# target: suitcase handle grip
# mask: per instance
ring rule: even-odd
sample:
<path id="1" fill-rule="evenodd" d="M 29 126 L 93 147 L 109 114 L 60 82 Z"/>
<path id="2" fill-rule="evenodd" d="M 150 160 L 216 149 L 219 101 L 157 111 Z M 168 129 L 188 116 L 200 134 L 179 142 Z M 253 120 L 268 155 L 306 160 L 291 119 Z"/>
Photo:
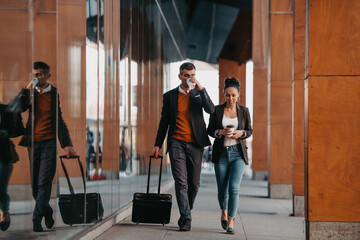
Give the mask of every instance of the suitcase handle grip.
<path id="1" fill-rule="evenodd" d="M 160 158 L 161 162 L 160 163 L 160 171 L 159 176 L 158 191 L 158 195 L 160 195 L 160 187 L 161 183 L 162 169 L 163 160 L 163 156 L 159 155 L 158 156 L 158 157 L 153 156 L 155 155 L 150 155 L 149 166 L 148 174 L 147 187 L 147 194 L 149 194 L 149 188 L 150 180 L 151 164 L 151 159 L 154 158 Z"/>
<path id="2" fill-rule="evenodd" d="M 63 162 L 63 158 L 68 159 L 72 159 L 76 158 L 78 161 L 79 167 L 81 171 L 83 183 L 84 189 L 84 193 L 86 193 L 85 183 L 84 172 L 82 164 L 78 155 L 67 157 L 67 155 L 61 155 L 60 157 L 60 161 L 64 172 L 67 180 L 70 192 L 73 196 L 75 194 L 73 188 L 73 187 L 70 180 L 67 170 Z"/>

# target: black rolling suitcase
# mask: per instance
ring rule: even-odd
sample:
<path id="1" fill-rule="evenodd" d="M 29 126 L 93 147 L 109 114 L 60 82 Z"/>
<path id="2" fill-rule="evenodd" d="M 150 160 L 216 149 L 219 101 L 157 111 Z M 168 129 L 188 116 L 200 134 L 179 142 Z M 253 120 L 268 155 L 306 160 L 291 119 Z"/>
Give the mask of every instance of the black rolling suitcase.
<path id="1" fill-rule="evenodd" d="M 71 183 L 65 166 L 62 159 L 67 157 L 65 155 L 60 157 L 60 161 L 66 177 L 69 186 L 70 194 L 60 194 L 59 197 L 59 202 L 58 202 L 62 219 L 64 223 L 70 225 L 77 224 L 90 223 L 94 223 L 102 219 L 104 210 L 103 207 L 101 197 L 99 193 L 86 193 L 85 183 L 84 172 L 79 156 L 75 156 L 70 158 L 77 158 L 80 169 L 82 174 L 82 178 L 84 187 L 84 193 L 79 193 L 75 194 Z"/>
<path id="2" fill-rule="evenodd" d="M 163 157 L 159 156 L 161 160 L 160 169 L 158 188 L 158 193 L 149 193 L 150 172 L 151 166 L 151 160 L 155 156 L 150 156 L 148 176 L 147 185 L 147 193 L 134 193 L 133 198 L 132 222 L 137 223 L 151 223 L 166 224 L 170 222 L 171 211 L 172 201 L 172 194 L 160 194 L 160 190 L 162 169 Z"/>

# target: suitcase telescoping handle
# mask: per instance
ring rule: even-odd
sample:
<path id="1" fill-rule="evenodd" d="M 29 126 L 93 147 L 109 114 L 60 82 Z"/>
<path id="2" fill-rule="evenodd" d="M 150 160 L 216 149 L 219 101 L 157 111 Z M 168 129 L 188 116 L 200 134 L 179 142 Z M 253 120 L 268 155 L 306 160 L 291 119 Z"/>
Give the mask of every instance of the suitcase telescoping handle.
<path id="1" fill-rule="evenodd" d="M 161 162 L 160 163 L 160 171 L 159 176 L 158 191 L 158 195 L 160 195 L 160 188 L 161 182 L 162 168 L 163 160 L 163 156 L 158 155 L 157 159 L 158 158 L 160 158 Z M 147 194 L 149 194 L 149 189 L 150 179 L 151 163 L 151 159 L 153 158 L 157 158 L 154 156 L 150 155 L 149 166 L 148 174 L 147 189 Z"/>
<path id="2" fill-rule="evenodd" d="M 71 183 L 69 177 L 67 170 L 63 162 L 63 158 L 68 159 L 72 159 L 76 158 L 78 161 L 79 167 L 81 171 L 83 183 L 84 189 L 84 193 L 86 193 L 85 184 L 84 172 L 82 164 L 78 155 L 74 156 L 70 156 L 69 158 L 65 155 L 61 155 L 60 158 L 61 164 L 67 180 L 70 192 L 73 196 L 75 194 Z"/>

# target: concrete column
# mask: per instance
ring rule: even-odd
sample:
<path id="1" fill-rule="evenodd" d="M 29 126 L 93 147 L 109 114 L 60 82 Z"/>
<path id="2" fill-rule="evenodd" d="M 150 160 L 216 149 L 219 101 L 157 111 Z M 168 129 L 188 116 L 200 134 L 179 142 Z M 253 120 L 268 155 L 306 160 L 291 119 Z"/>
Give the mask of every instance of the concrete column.
<path id="1" fill-rule="evenodd" d="M 119 95 L 119 88 L 117 87 L 119 83 L 119 74 L 113 74 L 118 68 L 118 61 L 120 34 L 120 28 L 113 28 L 113 20 L 118 23 L 120 22 L 120 7 L 113 7 L 113 4 L 120 4 L 119 3 L 108 1 L 104 1 L 104 10 L 107 14 L 104 15 L 104 37 L 105 59 L 112 59 L 105 64 L 104 107 L 104 112 L 103 133 L 102 137 L 103 141 L 102 152 L 102 170 L 106 179 L 115 179 L 119 178 L 119 155 L 120 151 L 119 146 L 120 146 L 119 137 L 119 108 L 120 108 L 118 99 Z"/>
<path id="2" fill-rule="evenodd" d="M 138 97 L 137 100 L 138 112 L 137 116 L 136 143 L 137 152 L 141 160 L 140 175 L 148 172 L 149 156 L 154 146 L 157 129 L 161 115 L 162 104 L 163 86 L 164 82 L 163 76 L 159 73 L 163 72 L 163 64 L 158 64 L 159 60 L 157 59 L 152 61 L 150 60 L 145 61 L 141 70 L 142 74 L 137 76 L 143 76 L 143 79 L 139 78 L 138 80 L 137 93 Z M 168 165 L 166 152 L 167 144 L 165 139 L 160 154 L 165 157 L 163 164 Z M 159 171 L 160 161 L 152 161 L 152 173 L 158 173 Z"/>
<path id="3" fill-rule="evenodd" d="M 220 58 L 218 61 L 219 67 L 219 102 L 220 104 L 224 103 L 224 80 L 228 77 L 234 77 L 238 79 L 240 84 L 240 99 L 239 104 L 245 106 L 246 94 L 246 65 L 244 64 L 239 65 L 237 61 L 229 60 Z"/>
<path id="4" fill-rule="evenodd" d="M 306 181 L 305 190 L 307 233 L 308 239 L 360 239 L 360 176 L 359 172 L 360 166 L 359 158 L 360 152 L 359 144 L 360 134 L 360 110 L 359 105 L 360 95 L 360 49 L 359 45 L 360 39 L 360 24 L 358 20 L 360 16 L 360 2 L 356 0 L 310 0 L 306 9 L 308 17 L 307 27 L 308 51 L 306 55 L 308 70 L 308 77 L 305 90 L 305 151 Z"/>
<path id="5" fill-rule="evenodd" d="M 267 114 L 268 94 L 267 90 L 268 74 L 268 49 L 269 27 L 269 1 L 253 0 L 253 12 L 252 49 L 253 71 L 253 114 L 252 118 L 253 126 L 252 160 L 253 180 L 268 180 L 268 163 L 267 146 L 268 142 L 267 131 Z"/>
<path id="6" fill-rule="evenodd" d="M 305 111 L 304 106 L 305 84 L 306 75 L 305 66 L 305 32 L 306 16 L 305 12 L 306 6 L 306 0 L 295 0 L 294 3 L 294 75 L 292 87 L 293 87 L 293 119 L 292 123 L 293 127 L 292 146 L 292 152 L 293 160 L 292 158 L 293 172 L 293 212 L 295 216 L 304 216 L 305 212 L 304 191 L 305 183 L 304 174 L 305 170 L 304 161 L 304 129 Z"/>
<path id="7" fill-rule="evenodd" d="M 276 1 L 271 1 L 270 14 L 270 55 L 271 61 L 269 70 L 270 70 L 268 86 L 268 94 L 270 94 L 270 101 L 268 107 L 268 132 L 270 141 L 268 142 L 269 156 L 269 193 L 271 198 L 291 198 L 292 196 L 292 110 L 292 61 L 293 39 L 293 15 L 292 0 Z"/>
<path id="8" fill-rule="evenodd" d="M 57 0 L 57 7 L 57 71 L 56 75 L 58 91 L 60 95 L 62 114 L 65 121 L 68 127 L 74 147 L 81 159 L 83 166 L 87 163 L 85 157 L 86 142 L 84 138 L 86 135 L 86 100 L 84 101 L 86 94 L 86 88 L 81 86 L 86 86 L 86 3 L 80 0 L 71 1 Z M 67 161 L 67 168 L 69 175 L 73 177 L 81 177 L 78 165 L 76 161 Z M 62 170 L 59 170 L 59 176 L 63 177 L 65 176 Z M 65 152 L 59 147 L 59 155 Z"/>

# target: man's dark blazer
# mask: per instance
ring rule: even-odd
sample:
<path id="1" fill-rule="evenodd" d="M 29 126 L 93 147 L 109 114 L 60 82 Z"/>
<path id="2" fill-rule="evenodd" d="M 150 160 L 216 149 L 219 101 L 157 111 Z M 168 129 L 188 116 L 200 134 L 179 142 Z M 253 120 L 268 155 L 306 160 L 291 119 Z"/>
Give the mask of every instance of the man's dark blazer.
<path id="1" fill-rule="evenodd" d="M 61 147 L 63 148 L 67 146 L 72 146 L 72 144 L 69 133 L 68 129 L 63 119 L 61 110 L 60 105 L 59 96 L 57 92 L 57 88 L 56 88 L 51 85 L 51 106 L 52 124 L 52 128 L 56 134 L 56 121 L 58 121 L 58 136 Z M 32 136 L 31 138 L 32 128 L 32 109 L 30 101 L 29 102 L 30 96 L 30 89 L 23 89 L 20 93 L 18 98 L 21 99 L 23 108 L 22 111 L 29 109 L 29 116 L 23 136 L 19 143 L 20 146 L 24 146 L 28 147 L 31 146 L 31 142 Z M 38 93 L 34 89 L 34 106 L 36 106 L 37 98 Z M 56 116 L 59 118 L 56 120 Z M 57 113 L 55 112 L 57 108 Z"/>
<path id="2" fill-rule="evenodd" d="M 215 137 L 215 131 L 220 129 L 224 129 L 222 122 L 224 114 L 224 110 L 226 103 L 215 107 L 215 111 L 210 117 L 208 129 L 208 134 L 215 138 L 213 146 L 212 158 L 212 162 L 217 163 L 223 151 L 224 147 L 224 141 L 225 137 L 223 135 L 219 138 Z M 243 106 L 237 105 L 237 112 L 238 126 L 237 130 L 245 130 L 247 134 L 240 138 L 239 149 L 240 151 L 241 149 L 243 154 L 245 163 L 248 165 L 247 147 L 245 143 L 244 139 L 250 137 L 253 131 L 252 129 L 250 115 L 248 108 Z"/>
<path id="3" fill-rule="evenodd" d="M 190 109 L 189 107 L 190 115 L 190 120 L 193 133 L 197 144 L 201 147 L 207 146 L 211 144 L 206 129 L 206 125 L 204 121 L 203 114 L 203 109 L 209 114 L 213 113 L 215 109 L 214 105 L 204 87 L 201 91 L 194 89 L 190 91 Z M 167 143 L 167 152 L 170 145 L 170 141 L 175 130 L 178 110 L 178 101 L 179 87 L 178 87 L 167 92 L 163 95 L 163 104 L 160 121 L 158 129 L 156 138 L 155 145 L 161 148 L 165 138 L 167 132 L 168 132 Z"/>

